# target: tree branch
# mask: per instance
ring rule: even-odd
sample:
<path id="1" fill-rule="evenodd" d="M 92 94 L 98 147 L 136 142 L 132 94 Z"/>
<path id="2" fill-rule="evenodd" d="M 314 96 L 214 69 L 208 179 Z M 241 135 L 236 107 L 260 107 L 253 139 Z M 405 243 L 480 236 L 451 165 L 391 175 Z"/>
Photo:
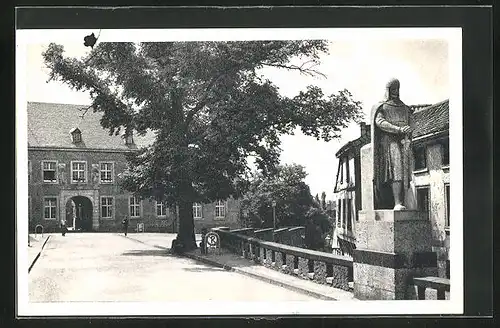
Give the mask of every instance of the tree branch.
<path id="1" fill-rule="evenodd" d="M 91 107 L 92 109 L 92 105 L 87 106 L 89 107 L 83 108 L 78 109 L 81 111 L 83 111 L 83 113 L 84 114 L 80 115 L 80 119 L 81 118 L 83 119 L 86 114 L 89 110 Z"/>
<path id="2" fill-rule="evenodd" d="M 315 64 L 309 68 L 304 66 L 309 63 L 315 63 L 312 61 L 308 61 L 299 66 L 295 65 L 286 65 L 282 64 L 272 63 L 261 62 L 260 64 L 264 66 L 268 66 L 272 67 L 283 68 L 289 70 L 294 70 L 298 71 L 302 74 L 306 75 L 311 76 L 319 75 L 325 78 L 326 78 L 326 75 L 317 70 L 316 70 L 311 67 L 317 66 L 317 64 Z"/>

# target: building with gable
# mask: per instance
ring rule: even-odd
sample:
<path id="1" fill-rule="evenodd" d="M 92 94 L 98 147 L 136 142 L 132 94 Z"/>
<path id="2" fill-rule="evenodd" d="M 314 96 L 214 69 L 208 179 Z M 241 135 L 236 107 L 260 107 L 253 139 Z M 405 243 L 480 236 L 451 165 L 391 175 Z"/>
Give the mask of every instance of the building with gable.
<path id="1" fill-rule="evenodd" d="M 141 200 L 120 187 L 120 173 L 126 169 L 126 155 L 154 142 L 154 135 L 139 136 L 131 135 L 111 136 L 100 124 L 101 114 L 89 110 L 82 117 L 82 110 L 88 106 L 46 103 L 27 102 L 28 126 L 28 202 L 29 226 L 31 231 L 39 224 L 43 226 L 45 231 L 58 231 L 61 218 L 65 218 L 69 231 L 118 231 L 122 229 L 121 221 L 127 216 L 130 220 L 130 229 L 140 227 L 149 232 L 176 232 L 178 223 L 177 210 L 154 200 L 146 199 Z M 224 226 L 239 227 L 239 201 L 232 199 L 228 199 L 209 204 L 193 204 L 193 214 L 197 233 L 203 227 Z"/>
<path id="2" fill-rule="evenodd" d="M 412 177 L 416 193 L 418 209 L 426 214 L 428 218 L 432 223 L 433 251 L 437 252 L 439 276 L 444 277 L 449 277 L 449 272 L 450 198 L 449 155 L 449 99 L 432 105 L 420 105 L 410 106 L 413 111 L 414 129 L 412 135 L 412 150 L 413 154 L 411 161 L 413 168 Z M 333 234 L 334 238 L 333 244 L 341 254 L 351 256 L 356 245 L 356 223 L 358 219 L 358 211 L 363 208 L 362 200 L 361 173 L 367 163 L 361 163 L 360 156 L 361 148 L 371 142 L 370 126 L 362 123 L 360 137 L 345 144 L 337 151 L 336 156 L 339 160 L 334 192 L 336 204 L 336 224 Z"/>
<path id="3" fill-rule="evenodd" d="M 352 257 L 353 251 L 355 247 L 355 225 L 358 220 L 358 210 L 361 209 L 361 175 L 360 148 L 370 142 L 371 138 L 370 126 L 363 122 L 360 125 L 360 137 L 345 144 L 335 154 L 338 159 L 338 166 L 334 190 L 334 194 L 336 205 L 336 225 L 333 234 L 333 244 L 335 248 L 340 249 L 341 253 Z"/>

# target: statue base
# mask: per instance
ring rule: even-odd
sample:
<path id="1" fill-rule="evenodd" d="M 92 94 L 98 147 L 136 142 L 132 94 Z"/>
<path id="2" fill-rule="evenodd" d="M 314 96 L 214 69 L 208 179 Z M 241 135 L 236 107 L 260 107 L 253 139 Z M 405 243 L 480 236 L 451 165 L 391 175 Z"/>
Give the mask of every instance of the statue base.
<path id="1" fill-rule="evenodd" d="M 437 262 L 436 253 L 432 252 L 431 243 L 431 223 L 421 212 L 413 210 L 368 210 L 359 212 L 359 221 L 356 226 L 356 248 L 353 255 L 354 295 L 357 299 L 368 300 L 389 300 L 418 299 L 412 283 L 413 277 L 430 276 L 437 276 Z"/>

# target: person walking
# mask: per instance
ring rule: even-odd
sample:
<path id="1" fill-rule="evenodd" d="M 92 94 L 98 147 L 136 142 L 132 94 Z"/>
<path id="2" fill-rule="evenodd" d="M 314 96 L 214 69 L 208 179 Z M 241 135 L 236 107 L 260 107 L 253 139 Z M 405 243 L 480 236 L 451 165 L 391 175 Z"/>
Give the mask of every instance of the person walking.
<path id="1" fill-rule="evenodd" d="M 61 230 L 62 237 L 63 235 L 64 237 L 67 231 L 66 222 L 66 221 L 63 217 L 60 222 Z"/>
<path id="2" fill-rule="evenodd" d="M 128 217 L 125 217 L 122 221 L 123 226 L 124 230 L 124 235 L 127 236 L 129 221 Z"/>

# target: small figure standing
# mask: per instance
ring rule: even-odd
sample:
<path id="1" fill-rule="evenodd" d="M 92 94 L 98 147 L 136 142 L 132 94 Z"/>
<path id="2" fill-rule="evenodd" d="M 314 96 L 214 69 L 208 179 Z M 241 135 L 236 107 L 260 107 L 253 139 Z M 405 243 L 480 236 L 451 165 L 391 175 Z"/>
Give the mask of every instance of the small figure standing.
<path id="1" fill-rule="evenodd" d="M 129 221 L 128 217 L 125 217 L 122 221 L 123 226 L 124 230 L 124 235 L 127 236 Z"/>
<path id="2" fill-rule="evenodd" d="M 202 228 L 201 231 L 201 240 L 199 245 L 201 253 L 201 254 L 205 254 L 206 252 L 205 243 L 206 245 L 206 235 L 208 231 L 207 228 Z"/>
<path id="3" fill-rule="evenodd" d="M 66 221 L 64 218 L 63 219 L 62 218 L 60 222 L 61 232 L 62 236 L 65 236 L 66 232 L 67 232 Z"/>

